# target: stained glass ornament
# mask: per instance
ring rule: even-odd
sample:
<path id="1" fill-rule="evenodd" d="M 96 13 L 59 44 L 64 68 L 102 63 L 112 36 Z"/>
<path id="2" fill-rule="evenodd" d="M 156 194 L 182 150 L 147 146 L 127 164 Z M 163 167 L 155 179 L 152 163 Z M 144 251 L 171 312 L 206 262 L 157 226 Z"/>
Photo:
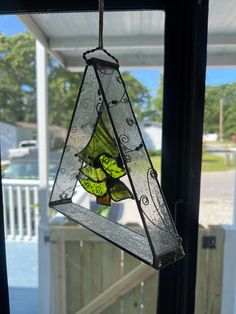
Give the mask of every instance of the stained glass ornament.
<path id="1" fill-rule="evenodd" d="M 153 166 L 144 142 L 137 122 L 117 63 L 97 58 L 90 58 L 87 62 L 65 145 L 50 201 L 50 206 L 124 250 L 146 263 L 157 269 L 165 266 L 183 257 L 184 255 L 183 249 L 160 186 L 157 173 Z M 121 224 L 118 220 L 113 221 L 109 215 L 110 209 L 118 209 L 121 204 L 131 215 L 137 212 L 141 219 L 143 230 L 139 232 Z"/>

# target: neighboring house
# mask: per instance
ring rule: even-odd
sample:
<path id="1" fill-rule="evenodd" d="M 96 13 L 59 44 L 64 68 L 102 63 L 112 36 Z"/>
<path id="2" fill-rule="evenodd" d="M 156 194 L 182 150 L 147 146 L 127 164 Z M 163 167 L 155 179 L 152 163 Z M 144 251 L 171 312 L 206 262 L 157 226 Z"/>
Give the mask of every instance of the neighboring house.
<path id="1" fill-rule="evenodd" d="M 216 142 L 218 140 L 218 136 L 217 133 L 205 133 L 207 134 L 203 134 L 203 142 Z"/>
<path id="2" fill-rule="evenodd" d="M 144 141 L 146 145 L 147 149 L 154 150 L 159 150 L 161 149 L 162 139 L 162 127 L 160 123 L 155 122 L 151 121 L 147 121 L 140 124 L 141 131 Z"/>
<path id="3" fill-rule="evenodd" d="M 64 144 L 67 133 L 67 130 L 59 126 L 53 125 L 49 127 L 49 147 L 52 149 L 62 148 Z M 37 138 L 37 124 L 34 123 L 18 122 L 14 124 L 17 126 L 18 132 L 18 136 L 17 141 L 18 143 L 23 140 L 36 140 Z"/>
<path id="4" fill-rule="evenodd" d="M 11 148 L 17 148 L 19 143 L 20 142 L 26 140 L 37 140 L 37 124 L 33 123 L 19 122 L 13 124 L 2 122 L 0 120 L 1 149 L 1 155 L 3 160 L 8 158 L 8 150 Z M 162 132 L 162 128 L 160 124 L 156 122 L 152 122 L 144 122 L 140 124 L 141 131 L 146 145 L 147 149 L 156 150 L 161 150 Z M 49 144 L 51 149 L 55 149 L 63 147 L 67 132 L 67 130 L 61 127 L 53 125 L 54 126 L 49 126 Z"/>
<path id="5" fill-rule="evenodd" d="M 0 138 L 1 154 L 1 158 L 2 160 L 6 160 L 8 157 L 8 151 L 10 148 L 17 147 L 18 142 L 17 141 L 17 129 L 15 125 L 3 122 L 0 121 Z"/>
<path id="6" fill-rule="evenodd" d="M 0 121 L 1 148 L 1 156 L 2 160 L 8 159 L 8 150 L 12 148 L 18 148 L 19 142 L 27 140 L 37 140 L 37 124 L 33 123 L 19 122 L 13 124 L 2 122 Z M 57 149 L 63 147 L 67 132 L 67 130 L 61 127 L 53 125 L 54 126 L 49 126 L 49 145 L 51 149 Z"/>
<path id="7" fill-rule="evenodd" d="M 37 140 L 37 126 L 35 123 L 17 122 L 16 121 L 15 125 L 17 129 L 17 143 L 18 143 L 25 140 Z"/>

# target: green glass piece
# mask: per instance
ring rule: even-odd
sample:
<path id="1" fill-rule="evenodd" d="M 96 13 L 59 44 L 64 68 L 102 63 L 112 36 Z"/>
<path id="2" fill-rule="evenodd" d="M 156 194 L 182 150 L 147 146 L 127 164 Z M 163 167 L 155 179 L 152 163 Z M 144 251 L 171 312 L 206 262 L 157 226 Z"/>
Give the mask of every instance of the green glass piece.
<path id="1" fill-rule="evenodd" d="M 100 168 L 95 168 L 89 165 L 88 165 L 80 169 L 80 170 L 83 174 L 84 175 L 90 179 L 97 182 L 101 182 L 105 180 L 106 179 L 106 175 L 102 169 Z"/>
<path id="2" fill-rule="evenodd" d="M 88 179 L 84 179 L 80 177 L 79 176 L 79 181 L 80 183 L 86 191 L 96 196 L 104 196 L 107 192 L 107 187 L 105 182 L 100 182 L 100 183 L 92 181 Z"/>
<path id="3" fill-rule="evenodd" d="M 102 119 L 98 119 L 94 132 L 87 146 L 79 153 L 79 157 L 84 161 L 87 163 L 93 162 L 92 161 L 101 154 L 108 153 L 112 156 L 118 156 L 119 153 L 117 145 L 108 133 L 103 124 L 101 120 Z"/>
<path id="4" fill-rule="evenodd" d="M 96 212 L 96 213 L 104 217 L 108 218 L 108 216 L 110 212 L 111 209 L 110 206 L 105 206 L 101 208 L 99 208 Z"/>
<path id="5" fill-rule="evenodd" d="M 119 167 L 117 164 L 116 160 L 114 158 L 110 157 L 106 154 L 102 154 L 99 158 L 100 161 L 103 169 L 104 169 L 109 176 L 116 179 L 121 177 L 125 175 L 126 173 L 124 169 Z"/>
<path id="6" fill-rule="evenodd" d="M 118 179 L 126 174 L 125 169 L 121 165 L 122 163 L 120 159 L 118 147 L 106 129 L 100 117 L 97 121 L 92 137 L 86 147 L 79 153 L 79 157 L 84 161 L 85 165 L 80 170 L 79 181 L 83 188 L 88 192 L 96 196 L 98 203 L 109 206 L 111 198 L 116 202 L 128 198 L 133 198 L 132 194 L 124 183 L 120 182 Z"/>
<path id="7" fill-rule="evenodd" d="M 117 180 L 115 184 L 111 187 L 109 191 L 111 196 L 112 200 L 117 202 L 128 198 L 132 198 L 133 200 L 133 196 L 132 194 L 129 190 L 124 183 L 119 180 Z"/>

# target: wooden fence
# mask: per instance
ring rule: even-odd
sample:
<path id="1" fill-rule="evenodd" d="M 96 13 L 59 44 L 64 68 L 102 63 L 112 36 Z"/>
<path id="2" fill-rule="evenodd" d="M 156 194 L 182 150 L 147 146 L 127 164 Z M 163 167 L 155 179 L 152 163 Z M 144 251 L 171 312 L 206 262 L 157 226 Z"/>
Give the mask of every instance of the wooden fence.
<path id="1" fill-rule="evenodd" d="M 94 314 L 98 313 L 107 314 L 142 314 L 156 314 L 158 272 L 149 267 L 141 263 L 136 259 L 83 228 L 71 226 L 52 227 L 50 238 L 52 250 L 51 251 L 52 271 L 51 269 L 52 295 L 52 309 L 51 313 L 60 314 Z M 224 241 L 224 232 L 222 228 L 215 226 L 208 229 L 199 228 L 198 268 L 197 279 L 195 314 L 216 314 L 220 313 L 222 263 L 222 256 Z M 210 238 L 205 238 L 209 236 L 213 236 Z"/>
<path id="2" fill-rule="evenodd" d="M 199 228 L 198 247 L 197 274 L 196 293 L 195 314 L 218 314 L 222 313 L 221 309 L 222 291 L 222 274 L 224 254 L 224 243 L 225 233 L 224 229 L 220 226 L 210 226 L 206 229 L 201 227 Z"/>

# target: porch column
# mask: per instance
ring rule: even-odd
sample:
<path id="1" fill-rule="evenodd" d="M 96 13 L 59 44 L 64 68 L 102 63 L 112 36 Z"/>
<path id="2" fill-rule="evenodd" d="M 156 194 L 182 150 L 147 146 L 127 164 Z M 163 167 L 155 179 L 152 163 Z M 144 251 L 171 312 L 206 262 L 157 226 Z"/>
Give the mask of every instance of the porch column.
<path id="1" fill-rule="evenodd" d="M 236 226 L 236 168 L 234 171 L 234 196 L 233 211 L 233 225 Z M 234 158 L 233 156 L 234 162 L 234 166 L 236 166 L 236 152 L 234 152 Z"/>
<path id="2" fill-rule="evenodd" d="M 45 47 L 38 41 L 36 41 L 36 75 L 37 97 L 37 113 L 38 125 L 37 129 L 38 139 L 38 148 L 39 178 L 39 212 L 40 216 L 39 231 L 38 247 L 39 279 L 39 313 L 50 314 L 50 305 L 51 301 L 50 288 L 50 243 L 48 240 L 49 236 L 48 211 L 48 104 L 47 59 L 47 53 Z"/>
<path id="3" fill-rule="evenodd" d="M 40 42 L 36 41 L 36 75 L 37 97 L 37 120 L 38 147 L 39 155 L 38 153 L 39 171 L 39 197 L 40 223 L 46 225 L 48 224 L 48 216 L 47 212 L 48 206 L 48 104 L 47 71 L 47 54 L 46 49 L 42 46 Z"/>

